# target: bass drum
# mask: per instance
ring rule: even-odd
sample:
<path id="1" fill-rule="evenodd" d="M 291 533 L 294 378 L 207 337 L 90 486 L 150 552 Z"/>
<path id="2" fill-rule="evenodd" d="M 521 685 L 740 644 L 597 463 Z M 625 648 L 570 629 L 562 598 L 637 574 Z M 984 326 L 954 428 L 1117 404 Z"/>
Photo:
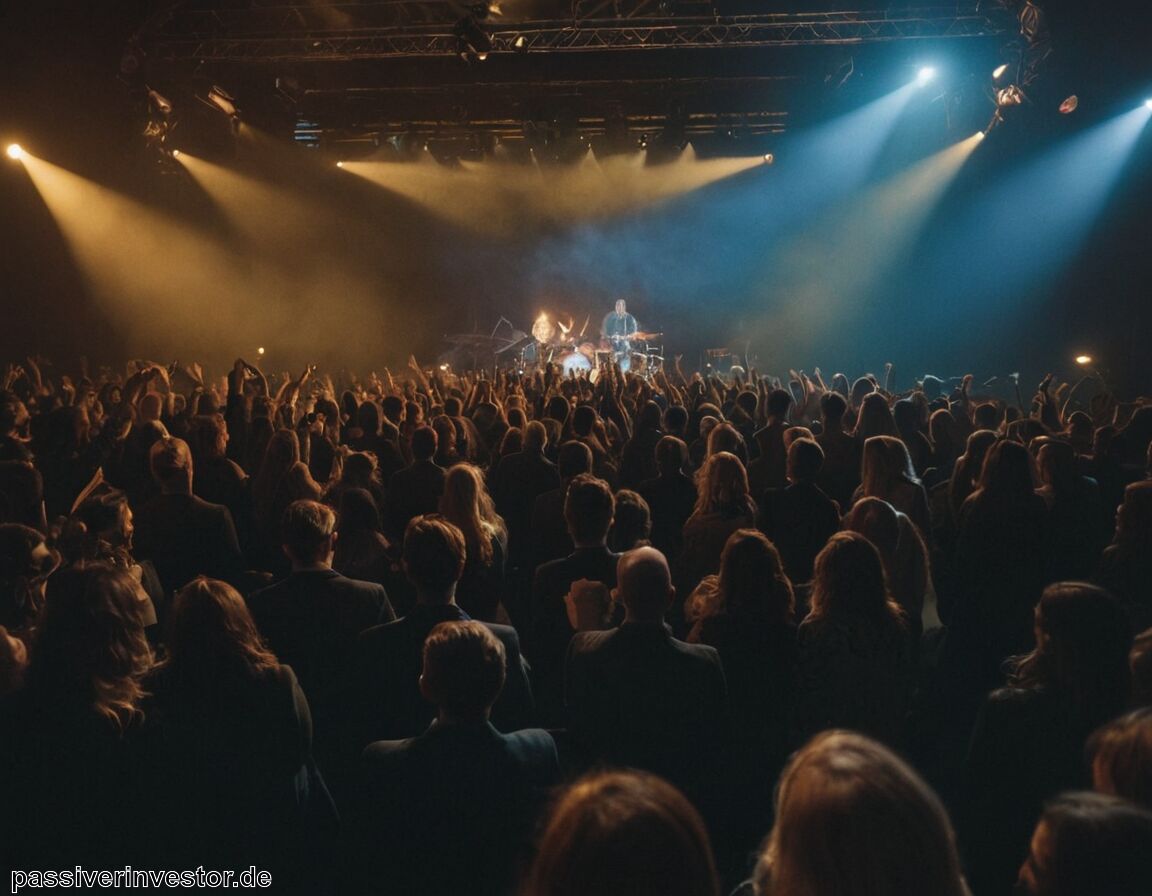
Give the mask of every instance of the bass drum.
<path id="1" fill-rule="evenodd" d="M 579 351 L 573 351 L 565 354 L 559 359 L 565 376 L 575 375 L 578 376 L 586 376 L 592 371 L 592 361 Z"/>

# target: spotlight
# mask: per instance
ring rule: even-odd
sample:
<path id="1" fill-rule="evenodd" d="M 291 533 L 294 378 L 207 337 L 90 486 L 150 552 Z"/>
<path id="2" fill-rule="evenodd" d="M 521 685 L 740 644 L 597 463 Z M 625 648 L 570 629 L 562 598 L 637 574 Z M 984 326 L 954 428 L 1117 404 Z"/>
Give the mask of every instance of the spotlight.
<path id="1" fill-rule="evenodd" d="M 1143 105 L 1147 109 L 1152 110 L 1152 98 L 1150 98 L 1145 100 Z"/>
<path id="2" fill-rule="evenodd" d="M 180 157 L 181 153 L 180 149 L 173 149 L 171 153 L 173 159 L 177 159 Z"/>
<path id="3" fill-rule="evenodd" d="M 337 161 L 336 163 L 336 167 L 342 169 L 344 166 L 344 162 L 342 161 Z"/>
<path id="4" fill-rule="evenodd" d="M 1018 85 L 1013 84 L 996 91 L 996 103 L 998 107 L 1003 107 L 1022 104 L 1026 96 Z"/>
<path id="5" fill-rule="evenodd" d="M 772 165 L 774 162 L 774 153 L 766 153 L 763 157 L 764 164 L 768 165 Z"/>
<path id="6" fill-rule="evenodd" d="M 454 33 L 457 39 L 457 54 L 466 61 L 476 60 L 485 61 L 494 47 L 491 38 L 480 26 L 475 18 L 470 15 L 459 20 L 454 27 Z"/>
<path id="7" fill-rule="evenodd" d="M 1093 360 L 1092 356 L 1086 354 L 1082 354 L 1075 357 L 1076 363 L 1081 366 L 1087 366 L 1093 363 Z"/>
<path id="8" fill-rule="evenodd" d="M 257 354 L 263 356 L 265 353 L 265 348 L 263 347 L 258 347 L 257 352 Z"/>
<path id="9" fill-rule="evenodd" d="M 936 69 L 931 66 L 920 67 L 917 76 L 917 82 L 920 86 L 924 86 L 935 78 L 936 74 Z"/>
<path id="10" fill-rule="evenodd" d="M 213 85 L 208 94 L 208 101 L 214 105 L 231 118 L 236 118 L 239 114 L 233 98 L 228 93 L 218 86 Z"/>
<path id="11" fill-rule="evenodd" d="M 1070 114 L 1078 108 L 1078 97 L 1075 95 L 1071 95 L 1061 102 L 1061 103 L 1057 110 L 1062 114 Z"/>
<path id="12" fill-rule="evenodd" d="M 999 81 L 1004 76 L 1009 66 L 1005 63 L 1000 65 L 992 71 L 992 77 L 994 81 Z"/>
<path id="13" fill-rule="evenodd" d="M 149 99 L 160 113 L 166 116 L 171 114 L 173 108 L 170 101 L 153 89 L 149 89 L 147 94 Z"/>
<path id="14" fill-rule="evenodd" d="M 22 159 L 24 155 L 24 151 L 20 145 L 13 143 L 8 146 L 6 152 L 9 158 L 16 160 Z"/>
<path id="15" fill-rule="evenodd" d="M 518 35 L 514 40 L 512 45 L 514 50 L 518 52 L 526 52 L 528 49 L 528 39 L 523 35 Z"/>

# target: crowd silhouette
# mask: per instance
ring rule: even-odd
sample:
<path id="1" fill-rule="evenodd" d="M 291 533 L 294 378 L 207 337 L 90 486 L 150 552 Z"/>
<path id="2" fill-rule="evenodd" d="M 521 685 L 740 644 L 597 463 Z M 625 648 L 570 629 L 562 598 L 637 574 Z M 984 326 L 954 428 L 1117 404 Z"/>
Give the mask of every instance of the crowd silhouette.
<path id="1" fill-rule="evenodd" d="M 978 394 L 971 376 L 895 389 L 891 365 L 881 377 L 790 373 L 784 380 L 739 368 L 722 377 L 670 369 L 638 376 L 608 365 L 591 378 L 559 370 L 454 372 L 419 365 L 360 377 L 347 371 L 270 375 L 241 359 L 216 379 L 198 366 L 132 361 L 124 373 L 65 368 L 35 356 L 7 367 L 0 395 L 0 794 L 0 856 L 10 869 L 262 867 L 282 894 L 702 895 L 1145 894 L 1152 874 L 1152 401 L 1121 401 L 1098 379 L 1071 385 L 1047 376 L 1028 401 Z"/>

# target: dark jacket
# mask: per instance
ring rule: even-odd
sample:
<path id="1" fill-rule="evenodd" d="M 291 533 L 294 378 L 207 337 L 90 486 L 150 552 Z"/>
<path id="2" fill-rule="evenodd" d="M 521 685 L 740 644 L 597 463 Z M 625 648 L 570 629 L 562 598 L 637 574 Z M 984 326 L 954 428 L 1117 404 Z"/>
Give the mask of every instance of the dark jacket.
<path id="1" fill-rule="evenodd" d="M 357 638 L 364 630 L 397 618 L 382 585 L 347 578 L 332 569 L 308 569 L 294 572 L 277 584 L 256 592 L 248 598 L 248 604 L 258 628 L 277 657 L 295 671 L 321 729 L 327 727 L 350 670 L 352 652 Z"/>
<path id="2" fill-rule="evenodd" d="M 351 726 L 349 732 L 357 751 L 372 741 L 416 736 L 427 728 L 435 716 L 435 708 L 422 697 L 418 684 L 423 662 L 423 645 L 429 633 L 440 622 L 468 620 L 467 614 L 456 605 L 436 606 L 417 604 L 408 615 L 396 621 L 369 629 L 360 635 L 354 648 L 352 676 L 349 683 L 347 709 Z M 534 705 L 527 664 L 521 655 L 518 635 L 511 626 L 484 623 L 504 645 L 507 659 L 507 677 L 504 689 L 493 709 L 493 723 L 508 730 L 530 727 L 534 718 Z"/>
<path id="3" fill-rule="evenodd" d="M 141 560 L 147 559 L 153 562 L 166 594 L 170 594 L 201 574 L 228 580 L 241 570 L 243 563 L 233 519 L 226 507 L 209 503 L 193 495 L 175 494 L 161 494 L 144 504 L 135 512 L 134 555 Z"/>
<path id="4" fill-rule="evenodd" d="M 580 633 L 571 638 L 565 670 L 566 696 L 572 735 L 590 762 L 647 769 L 690 791 L 721 763 L 730 739 L 728 704 L 724 674 L 718 653 L 710 646 L 686 644 L 673 638 L 664 625 L 626 623 L 613 630 Z"/>
<path id="5" fill-rule="evenodd" d="M 556 747 L 549 733 L 535 728 L 502 735 L 492 724 L 435 723 L 419 736 L 405 740 L 375 742 L 365 749 L 361 762 L 358 807 L 354 823 L 361 878 L 369 893 L 500 894 L 511 892 L 520 863 L 529 847 L 537 818 L 548 789 L 560 778 Z"/>

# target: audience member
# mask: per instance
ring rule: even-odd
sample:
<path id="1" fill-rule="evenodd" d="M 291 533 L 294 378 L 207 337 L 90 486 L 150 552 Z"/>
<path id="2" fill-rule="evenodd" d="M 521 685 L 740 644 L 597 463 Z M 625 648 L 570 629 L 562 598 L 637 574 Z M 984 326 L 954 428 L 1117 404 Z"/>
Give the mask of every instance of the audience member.
<path id="1" fill-rule="evenodd" d="M 180 868 L 202 864 L 221 869 L 254 864 L 271 872 L 278 891 L 303 894 L 333 892 L 336 813 L 311 757 L 312 722 L 308 702 L 293 673 L 264 645 L 240 594 L 224 582 L 199 577 L 181 590 L 174 601 L 166 640 L 167 656 L 143 682 L 148 695 L 143 707 L 147 727 L 142 752 L 149 797 L 148 830 L 140 833 L 151 843 L 149 854 L 169 867 Z"/>
<path id="2" fill-rule="evenodd" d="M 441 622 L 469 620 L 467 615 L 455 602 L 455 591 L 465 564 L 465 540 L 458 528 L 440 518 L 425 515 L 412 519 L 404 536 L 403 567 L 416 592 L 417 603 L 407 615 L 395 621 L 366 630 L 358 637 L 353 653 L 353 670 L 349 685 L 349 735 L 357 752 L 371 741 L 413 737 L 421 733 L 435 717 L 433 707 L 424 700 L 418 688 L 423 646 L 428 634 Z M 493 709 L 493 723 L 507 731 L 528 727 L 534 716 L 533 697 L 516 630 L 509 626 L 484 623 L 503 645 L 507 659 L 507 683 Z"/>
<path id="3" fill-rule="evenodd" d="M 638 771 L 597 772 L 575 783 L 557 802 L 541 838 L 537 856 L 520 892 L 525 896 L 718 896 L 719 887 L 707 831 L 698 813 L 683 795 L 657 776 Z"/>
<path id="4" fill-rule="evenodd" d="M 556 747 L 549 733 L 538 728 L 501 734 L 488 720 L 505 680 L 505 646 L 483 625 L 470 620 L 436 624 L 424 642 L 420 692 L 436 708 L 437 716 L 428 730 L 408 740 L 375 742 L 363 751 L 359 804 L 357 857 L 365 893 L 506 894 L 514 887 L 519 862 L 525 857 L 544 792 L 560 778 Z"/>
<path id="5" fill-rule="evenodd" d="M 760 501 L 760 527 L 779 551 L 789 578 L 794 582 L 803 583 L 811 580 L 814 560 L 827 541 L 840 527 L 840 508 L 815 483 L 824 459 L 819 443 L 809 438 L 799 438 L 789 446 L 787 457 L 788 488 L 765 491 Z"/>
<path id="6" fill-rule="evenodd" d="M 1095 793 L 1067 793 L 1047 804 L 1036 826 L 1025 862 L 1019 869 L 1017 891 L 1028 896 L 1080 896 L 1087 893 L 1106 893 L 1110 896 L 1140 896 L 1147 893 L 1152 874 L 1152 812 L 1117 798 Z"/>
<path id="7" fill-rule="evenodd" d="M 724 675 L 718 653 L 710 646 L 685 644 L 673 638 L 663 620 L 675 597 L 665 557 L 647 546 L 620 556 L 617 574 L 617 597 L 626 615 L 618 629 L 579 632 L 570 641 L 565 668 L 565 694 L 572 736 L 590 761 L 649 770 L 690 791 L 722 767 L 724 754 L 730 742 L 728 705 Z"/>
<path id="8" fill-rule="evenodd" d="M 937 796 L 911 768 L 885 747 L 855 732 L 829 731 L 815 737 L 793 757 L 782 775 L 776 798 L 776 820 L 755 871 L 753 895 L 804 894 L 811 896 L 878 896 L 882 894 L 935 894 L 939 896 L 968 896 L 949 819 Z"/>

